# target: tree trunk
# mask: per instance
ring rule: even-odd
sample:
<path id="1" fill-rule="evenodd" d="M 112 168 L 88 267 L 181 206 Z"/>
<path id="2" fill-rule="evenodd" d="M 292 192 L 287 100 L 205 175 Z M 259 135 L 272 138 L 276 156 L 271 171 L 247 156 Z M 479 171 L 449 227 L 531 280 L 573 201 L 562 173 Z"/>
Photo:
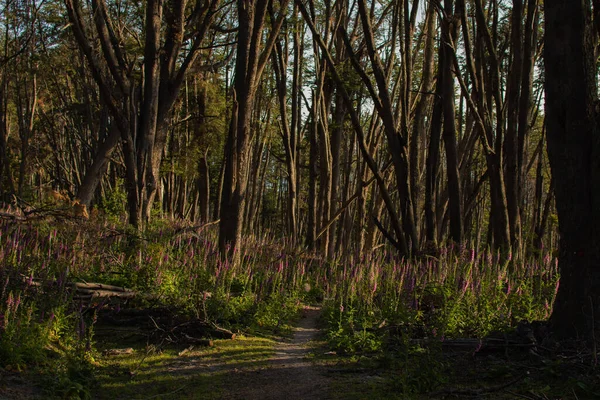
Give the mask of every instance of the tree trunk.
<path id="1" fill-rule="evenodd" d="M 460 20 L 453 15 L 454 4 L 454 0 L 445 0 L 445 5 L 444 10 L 448 18 L 442 24 L 442 50 L 444 54 L 443 61 L 439 66 L 442 70 L 442 78 L 443 96 L 442 94 L 444 119 L 443 126 L 443 138 L 446 154 L 448 182 L 449 209 L 450 219 L 450 237 L 455 243 L 460 244 L 463 238 L 462 219 L 462 203 L 458 163 L 457 146 L 456 141 L 454 79 L 452 72 L 452 50 L 449 44 L 456 42 L 458 24 Z"/>
<path id="2" fill-rule="evenodd" d="M 521 98 L 522 68 L 522 16 L 523 0 L 513 0 L 513 5 L 511 17 L 511 39 L 512 59 L 507 88 L 507 126 L 504 145 L 504 153 L 506 161 L 505 172 L 506 193 L 510 232 L 510 242 L 514 252 L 519 252 L 521 238 L 520 201 L 519 189 L 522 157 L 519 153 L 523 150 L 519 145 L 519 107 Z"/>
<path id="3" fill-rule="evenodd" d="M 209 212 L 210 198 L 210 181 L 209 168 L 207 158 L 207 151 L 200 159 L 198 162 L 198 188 L 199 214 L 201 223 L 208 223 L 210 216 Z"/>
<path id="4" fill-rule="evenodd" d="M 553 177 L 560 236 L 559 253 L 560 284 L 550 321 L 551 329 L 560 337 L 593 339 L 600 316 L 600 246 L 600 149 L 597 102 L 597 80 L 594 55 L 594 38 L 589 0 L 545 0 L 546 42 L 544 46 L 547 132 L 547 148 Z"/>
<path id="5" fill-rule="evenodd" d="M 317 225 L 317 180 L 319 175 L 318 162 L 318 155 L 319 151 L 317 138 L 318 134 L 317 105 L 318 104 L 316 92 L 313 90 L 312 102 L 313 106 L 312 113 L 312 120 L 310 124 L 308 135 L 309 135 L 309 163 L 308 167 L 309 173 L 309 184 L 307 204 L 308 216 L 306 238 L 306 242 L 310 249 L 314 249 L 316 243 Z"/>
<path id="6" fill-rule="evenodd" d="M 426 239 L 430 242 L 437 243 L 437 225 L 438 217 L 436 214 L 436 208 L 438 189 L 438 175 L 439 167 L 441 134 L 443 113 L 443 95 L 444 91 L 443 87 L 444 75 L 443 68 L 445 55 L 444 46 L 440 43 L 438 51 L 438 68 L 436 86 L 433 108 L 430 127 L 430 136 L 426 162 L 425 208 L 425 219 Z"/>
<path id="7" fill-rule="evenodd" d="M 271 21 L 272 27 L 263 49 L 263 36 L 266 17 L 269 0 L 237 0 L 238 16 L 238 42 L 236 60 L 232 117 L 225 150 L 226 159 L 219 231 L 219 247 L 221 254 L 233 256 L 234 263 L 238 258 L 242 231 L 244 206 L 246 198 L 248 166 L 251 134 L 250 127 L 258 83 L 275 44 L 276 39 L 282 24 L 287 1 L 283 0 L 280 5 L 280 13 L 276 20 Z"/>
<path id="8" fill-rule="evenodd" d="M 109 129 L 108 135 L 99 146 L 94 158 L 92 165 L 88 168 L 81 184 L 77 192 L 76 196 L 79 200 L 81 204 L 89 208 L 95 192 L 103 176 L 107 169 L 110 156 L 119 142 L 120 138 L 120 133 L 118 129 L 114 124 Z"/>
<path id="9" fill-rule="evenodd" d="M 418 100 L 413 121 L 413 129 L 410 144 L 410 180 L 413 208 L 413 212 L 415 216 L 419 215 L 422 204 L 421 195 L 422 191 L 421 184 L 422 167 L 426 144 L 426 121 L 427 111 L 430 107 L 432 101 L 431 91 L 433 90 L 434 72 L 434 60 L 435 34 L 436 18 L 434 4 L 429 4 L 427 11 L 426 20 L 425 43 L 422 80 L 420 89 L 421 93 Z"/>

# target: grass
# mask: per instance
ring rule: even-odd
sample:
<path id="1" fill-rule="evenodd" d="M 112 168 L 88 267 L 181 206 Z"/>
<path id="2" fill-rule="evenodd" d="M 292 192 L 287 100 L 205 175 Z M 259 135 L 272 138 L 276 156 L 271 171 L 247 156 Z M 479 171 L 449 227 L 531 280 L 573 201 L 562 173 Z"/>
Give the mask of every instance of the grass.
<path id="1" fill-rule="evenodd" d="M 226 378 L 229 371 L 241 368 L 247 369 L 258 368 L 265 365 L 266 360 L 273 354 L 274 341 L 269 339 L 241 337 L 235 340 L 216 340 L 214 347 L 193 349 L 180 356 L 181 349 L 171 348 L 155 353 L 153 349 L 139 348 L 133 354 L 100 358 L 96 384 L 92 389 L 94 398 L 101 399 L 127 398 L 132 399 L 165 398 L 174 399 L 195 399 L 200 394 L 207 399 L 216 399 L 223 398 L 223 392 L 227 382 Z"/>
<path id="2" fill-rule="evenodd" d="M 270 237 L 246 237 L 238 265 L 218 256 L 215 232 L 188 232 L 180 221 L 159 221 L 140 236 L 113 221 L 52 220 L 18 223 L 0 221 L 0 370 L 29 371 L 38 376 L 47 397 L 68 398 L 151 398 L 190 398 L 189 393 L 201 393 L 218 398 L 232 369 L 263 362 L 272 350 L 272 338 L 287 334 L 301 304 L 323 301 L 326 346 L 338 354 L 332 358 L 315 357 L 316 363 L 367 370 L 353 377 L 352 373 L 333 374 L 332 392 L 352 398 L 369 392 L 369 398 L 417 398 L 433 391 L 465 386 L 472 380 L 487 386 L 523 375 L 523 379 L 514 385 L 515 390 L 535 390 L 540 396 L 556 393 L 566 397 L 574 390 L 580 398 L 598 393 L 598 376 L 586 353 L 555 353 L 539 357 L 495 355 L 498 359 L 488 359 L 476 352 L 455 355 L 442 349 L 444 341 L 464 337 L 476 337 L 511 332 L 522 321 L 544 320 L 550 315 L 559 280 L 556 259 L 549 254 L 525 260 L 513 260 L 509 255 L 449 246 L 433 257 L 411 260 L 401 259 L 382 251 L 360 260 L 320 260 L 303 256 Z M 184 317 L 211 321 L 248 337 L 234 341 L 216 341 L 215 348 L 195 349 L 179 357 L 182 348 L 163 346 L 139 336 L 121 337 L 111 343 L 96 325 L 97 313 L 132 307 L 170 307 Z M 145 300 L 135 302 L 99 301 L 87 305 L 73 300 L 68 281 L 99 282 L 129 287 L 144 294 Z M 136 352 L 130 356 L 106 357 L 98 354 L 109 347 L 134 347 Z M 547 379 L 558 372 L 567 374 L 567 380 Z M 479 376 L 470 364 L 481 365 L 485 373 Z M 191 373 L 186 373 L 182 365 L 192 365 Z M 507 361 L 513 368 L 509 371 L 502 370 Z M 569 376 L 569 367 L 579 372 Z"/>

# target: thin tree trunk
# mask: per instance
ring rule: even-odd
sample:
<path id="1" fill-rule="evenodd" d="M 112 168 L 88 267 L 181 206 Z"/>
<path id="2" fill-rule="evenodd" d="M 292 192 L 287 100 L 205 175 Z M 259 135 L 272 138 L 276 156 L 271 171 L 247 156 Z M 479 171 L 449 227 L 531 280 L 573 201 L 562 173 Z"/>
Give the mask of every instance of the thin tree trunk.
<path id="1" fill-rule="evenodd" d="M 199 214 L 201 223 L 207 223 L 209 220 L 210 190 L 210 178 L 208 161 L 207 160 L 208 152 L 207 150 L 198 162 L 198 190 Z"/>
<path id="2" fill-rule="evenodd" d="M 436 17 L 434 5 L 430 4 L 427 9 L 425 34 L 426 38 L 425 43 L 423 67 L 423 72 L 419 99 L 418 99 L 413 120 L 413 127 L 410 145 L 410 180 L 413 208 L 413 212 L 415 216 L 419 215 L 422 194 L 421 181 L 424 149 L 426 148 L 426 117 L 427 111 L 431 105 L 434 76 L 434 54 Z"/>
<path id="3" fill-rule="evenodd" d="M 452 49 L 449 48 L 450 44 L 456 41 L 458 19 L 453 17 L 454 5 L 454 0 L 445 0 L 445 4 L 444 11 L 451 19 L 443 21 L 442 26 L 442 39 L 443 63 L 438 67 L 442 69 L 443 107 L 444 120 L 443 125 L 443 140 L 445 145 L 447 166 L 450 224 L 450 238 L 459 245 L 463 240 L 461 192 L 458 164 L 458 160 L 456 140 L 455 112 L 454 79 L 452 72 Z"/>
<path id="4" fill-rule="evenodd" d="M 107 136 L 99 146 L 94 158 L 92 165 L 88 168 L 81 184 L 77 192 L 77 197 L 82 205 L 84 205 L 89 208 L 97 188 L 108 167 L 110 157 L 120 140 L 121 136 L 119 130 L 115 125 L 111 125 Z"/>
<path id="5" fill-rule="evenodd" d="M 521 234 L 519 179 L 521 174 L 519 161 L 523 158 L 519 155 L 522 150 L 519 146 L 518 130 L 519 114 L 519 107 L 522 76 L 522 64 L 523 60 L 522 53 L 522 0 L 513 0 L 513 5 L 511 17 L 511 40 L 512 59 L 507 88 L 507 126 L 504 145 L 504 153 L 506 161 L 505 176 L 510 235 L 510 242 L 514 252 L 519 253 Z"/>

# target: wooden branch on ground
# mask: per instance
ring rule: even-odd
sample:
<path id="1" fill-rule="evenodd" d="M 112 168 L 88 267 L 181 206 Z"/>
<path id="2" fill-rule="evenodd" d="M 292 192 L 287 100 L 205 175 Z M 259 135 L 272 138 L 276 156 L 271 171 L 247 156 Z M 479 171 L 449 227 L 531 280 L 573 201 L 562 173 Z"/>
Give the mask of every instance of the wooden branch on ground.
<path id="1" fill-rule="evenodd" d="M 117 286 L 98 283 L 76 282 L 69 282 L 66 287 L 71 287 L 74 294 L 73 299 L 77 301 L 90 301 L 99 298 L 109 298 L 130 299 L 141 295 L 139 293 L 127 288 Z M 39 279 L 28 277 L 21 274 L 21 278 L 24 283 L 28 285 L 42 288 L 50 285 L 55 282 L 44 282 Z"/>
<path id="2" fill-rule="evenodd" d="M 134 349 L 132 348 L 126 348 L 124 349 L 111 349 L 105 350 L 101 353 L 105 356 L 129 355 L 130 355 L 134 353 Z"/>
<path id="3" fill-rule="evenodd" d="M 459 348 L 468 349 L 472 348 L 480 350 L 483 349 L 488 349 L 492 350 L 497 349 L 503 349 L 507 347 L 523 347 L 528 348 L 533 347 L 537 347 L 537 343 L 523 340 L 491 338 L 477 339 L 463 338 L 465 339 L 457 339 L 445 340 L 442 343 L 442 347 L 449 348 Z"/>
<path id="4" fill-rule="evenodd" d="M 171 332 L 175 332 L 179 330 L 186 332 L 183 334 L 192 333 L 199 334 L 202 336 L 208 336 L 217 339 L 224 339 L 233 340 L 236 338 L 236 334 L 227 329 L 217 326 L 216 324 L 199 320 L 192 320 L 179 325 L 173 328 Z"/>
<path id="5" fill-rule="evenodd" d="M 191 344 L 207 347 L 213 347 L 214 345 L 213 341 L 209 339 L 199 338 L 192 337 L 184 333 L 183 337 L 185 341 Z"/>
<path id="6" fill-rule="evenodd" d="M 131 299 L 137 296 L 137 293 L 132 291 L 130 292 L 121 292 L 105 290 L 95 290 L 77 289 L 74 299 L 79 300 L 93 299 L 102 298 L 112 298 L 127 299 Z"/>
<path id="7" fill-rule="evenodd" d="M 98 283 L 84 283 L 76 282 L 72 284 L 75 289 L 79 291 L 92 291 L 96 290 L 116 292 L 133 292 L 133 290 L 123 287 L 116 286 Z"/>
<path id="8" fill-rule="evenodd" d="M 188 227 L 182 228 L 179 229 L 174 232 L 174 235 L 179 235 L 189 233 L 196 233 L 206 228 L 220 223 L 220 219 L 206 223 L 202 225 Z"/>
<path id="9" fill-rule="evenodd" d="M 21 215 L 10 213 L 4 212 L 0 212 L 0 218 L 13 220 L 14 221 L 20 221 L 22 222 L 27 220 L 27 218 Z"/>

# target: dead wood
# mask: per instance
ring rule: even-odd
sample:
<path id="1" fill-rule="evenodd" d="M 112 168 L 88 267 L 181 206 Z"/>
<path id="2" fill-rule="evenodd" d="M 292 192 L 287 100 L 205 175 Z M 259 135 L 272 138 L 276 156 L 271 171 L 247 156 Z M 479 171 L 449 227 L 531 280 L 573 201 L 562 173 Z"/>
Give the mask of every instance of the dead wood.
<path id="1" fill-rule="evenodd" d="M 195 320 L 189 321 L 181 324 L 173 328 L 173 331 L 181 331 L 186 333 L 209 337 L 217 339 L 224 339 L 233 340 L 236 338 L 236 334 L 224 328 L 217 326 L 216 324 L 199 320 Z"/>
<path id="2" fill-rule="evenodd" d="M 126 355 L 130 355 L 134 353 L 134 349 L 132 348 L 126 348 L 124 349 L 112 349 L 104 350 L 102 353 L 103 355 L 108 356 Z"/>
<path id="3" fill-rule="evenodd" d="M 98 283 L 86 283 L 76 282 L 71 284 L 75 289 L 80 290 L 100 290 L 116 292 L 133 292 L 132 290 L 124 287 L 110 285 Z"/>
<path id="4" fill-rule="evenodd" d="M 91 299 L 102 298 L 111 298 L 130 299 L 136 297 L 137 293 L 132 291 L 130 292 L 122 292 L 106 290 L 97 290 L 81 289 L 77 289 L 76 292 L 77 293 L 75 297 L 82 299 L 86 299 L 87 298 Z"/>
<path id="5" fill-rule="evenodd" d="M 122 309 L 117 313 L 109 309 L 98 310 L 96 326 L 101 330 L 122 329 L 131 328 L 144 333 L 151 342 L 156 343 L 187 344 L 202 346 L 213 346 L 212 339 L 226 339 L 231 340 L 235 339 L 236 334 L 211 322 L 195 319 L 190 319 L 183 315 L 178 315 L 176 310 L 164 307 L 160 308 L 142 309 L 128 308 Z"/>
<path id="6" fill-rule="evenodd" d="M 212 340 L 208 339 L 199 338 L 195 338 L 184 334 L 185 341 L 188 343 L 201 346 L 208 347 L 213 347 L 214 344 Z"/>
<path id="7" fill-rule="evenodd" d="M 147 298 L 151 298 L 152 296 L 140 294 L 139 293 L 127 288 L 99 283 L 75 282 L 70 282 L 66 284 L 73 292 L 73 300 L 78 301 L 91 301 L 100 298 L 108 298 L 131 299 L 139 296 Z M 47 287 L 51 287 L 56 281 L 42 281 L 42 280 L 21 275 L 21 278 L 24 283 L 28 285 L 42 288 Z"/>
<path id="8" fill-rule="evenodd" d="M 19 221 L 22 222 L 27 220 L 27 218 L 21 215 L 17 214 L 10 213 L 6 212 L 0 212 L 0 218 L 7 219 L 15 221 Z"/>

